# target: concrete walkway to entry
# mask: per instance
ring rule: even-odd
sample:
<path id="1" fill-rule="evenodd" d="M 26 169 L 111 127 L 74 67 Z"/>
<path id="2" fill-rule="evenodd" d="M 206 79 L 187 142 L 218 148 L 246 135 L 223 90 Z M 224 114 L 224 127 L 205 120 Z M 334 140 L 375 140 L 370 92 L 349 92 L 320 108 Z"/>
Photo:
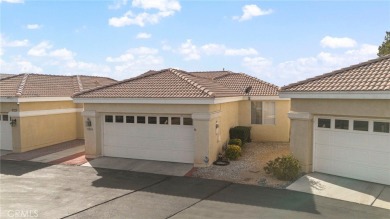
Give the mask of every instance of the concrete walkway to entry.
<path id="1" fill-rule="evenodd" d="M 126 158 L 103 157 L 99 157 L 88 162 L 81 166 L 86 166 L 111 169 L 124 170 L 139 172 L 151 173 L 176 176 L 183 176 L 187 173 L 193 168 L 193 164 L 178 163 L 172 162 L 155 161 L 149 160 L 132 159 Z"/>
<path id="2" fill-rule="evenodd" d="M 311 173 L 302 177 L 286 188 L 288 189 L 331 198 L 347 201 L 388 209 L 390 209 L 390 186 L 347 178 L 325 174 L 319 173 Z"/>

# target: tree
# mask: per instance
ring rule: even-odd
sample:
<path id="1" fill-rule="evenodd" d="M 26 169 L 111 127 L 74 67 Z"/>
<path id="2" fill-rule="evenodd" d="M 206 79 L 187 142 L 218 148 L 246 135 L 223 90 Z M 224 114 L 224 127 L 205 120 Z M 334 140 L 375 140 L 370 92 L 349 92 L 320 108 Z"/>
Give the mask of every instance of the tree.
<path id="1" fill-rule="evenodd" d="M 386 30 L 386 34 L 384 42 L 378 47 L 378 53 L 377 55 L 381 57 L 382 56 L 389 55 L 390 53 L 390 32 L 387 32 Z"/>

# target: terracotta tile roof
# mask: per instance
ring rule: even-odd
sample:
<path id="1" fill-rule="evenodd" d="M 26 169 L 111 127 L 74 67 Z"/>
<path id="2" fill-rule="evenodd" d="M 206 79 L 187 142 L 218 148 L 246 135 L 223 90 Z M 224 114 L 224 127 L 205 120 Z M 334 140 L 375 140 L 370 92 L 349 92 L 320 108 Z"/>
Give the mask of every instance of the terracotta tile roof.
<path id="1" fill-rule="evenodd" d="M 28 74 L 26 73 L 0 79 L 0 96 L 5 97 L 71 97 L 75 93 L 85 90 L 112 83 L 117 81 L 111 79 L 102 77 L 86 76 L 63 76 L 55 75 L 33 74 Z"/>
<path id="2" fill-rule="evenodd" d="M 181 70 L 171 69 L 165 69 L 160 71 L 149 71 L 137 77 L 132 78 L 109 85 L 83 92 L 74 95 L 75 98 L 206 98 L 242 96 L 247 94 L 243 91 L 249 86 L 253 86 L 250 95 L 278 95 L 278 87 L 249 76 L 244 74 L 233 73 L 228 71 L 216 72 L 186 72 Z"/>
<path id="3" fill-rule="evenodd" d="M 236 91 L 236 92 L 240 92 L 242 95 L 257 96 L 276 96 L 278 95 L 279 87 L 275 85 L 266 82 L 251 76 L 247 75 L 243 73 L 230 73 L 222 76 L 216 77 L 213 80 L 224 85 Z M 248 94 L 244 91 L 249 87 L 251 87 L 251 88 Z"/>
<path id="4" fill-rule="evenodd" d="M 84 98 L 207 98 L 218 97 L 239 96 L 240 94 L 222 85 L 207 79 L 199 78 L 182 71 L 174 69 L 166 69 L 159 71 L 150 71 L 145 74 L 109 85 L 76 94 L 75 97 Z"/>
<path id="5" fill-rule="evenodd" d="M 8 77 L 15 76 L 15 74 L 10 74 L 0 73 L 0 79 Z"/>
<path id="6" fill-rule="evenodd" d="M 211 79 L 215 79 L 214 78 L 222 76 L 228 74 L 233 73 L 229 71 L 203 71 L 201 72 L 190 72 L 191 74 L 196 76 L 199 77 Z"/>
<path id="7" fill-rule="evenodd" d="M 381 57 L 365 62 L 335 71 L 285 86 L 282 89 L 283 92 L 320 92 L 343 91 L 390 91 L 390 55 Z"/>

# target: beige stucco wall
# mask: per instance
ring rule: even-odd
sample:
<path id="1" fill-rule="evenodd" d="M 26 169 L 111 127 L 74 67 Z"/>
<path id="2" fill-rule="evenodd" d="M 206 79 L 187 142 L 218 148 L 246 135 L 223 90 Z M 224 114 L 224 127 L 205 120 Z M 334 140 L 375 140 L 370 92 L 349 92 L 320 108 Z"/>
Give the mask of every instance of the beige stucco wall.
<path id="1" fill-rule="evenodd" d="M 259 142 L 269 142 L 273 141 L 282 142 L 289 142 L 290 132 L 290 121 L 288 118 L 288 113 L 290 110 L 290 100 L 274 100 L 275 104 L 275 125 L 269 125 L 251 124 L 251 101 L 239 101 L 239 126 L 251 126 L 251 137 L 252 141 Z"/>
<path id="2" fill-rule="evenodd" d="M 14 151 L 18 152 L 22 152 L 31 150 L 51 145 L 76 139 L 77 138 L 76 123 L 76 113 L 68 113 L 64 114 L 48 115 L 41 116 L 37 116 L 25 117 L 21 118 L 19 123 L 21 136 L 21 144 L 19 148 L 14 143 Z"/>
<path id="3" fill-rule="evenodd" d="M 313 154 L 313 116 L 323 115 L 334 116 L 366 117 L 370 118 L 390 118 L 390 100 L 361 100 L 331 99 L 291 99 L 291 113 L 305 115 L 303 116 L 296 116 L 291 118 L 291 137 L 290 148 L 292 152 L 300 161 L 305 172 L 312 172 Z"/>
<path id="4" fill-rule="evenodd" d="M 218 104 L 210 106 L 210 111 L 215 113 L 219 112 L 218 117 L 214 118 L 209 121 L 209 128 L 208 133 L 210 137 L 210 149 L 209 155 L 211 160 L 210 164 L 217 159 L 218 153 L 222 152 L 222 147 L 228 143 L 229 137 L 229 129 L 238 125 L 238 121 L 239 103 L 237 102 L 229 102 L 231 103 Z M 215 127 L 218 123 L 219 128 Z"/>
<path id="5" fill-rule="evenodd" d="M 12 128 L 13 148 L 14 152 L 23 152 L 75 139 L 80 139 L 84 138 L 81 112 L 33 116 L 23 116 L 23 112 L 35 113 L 44 110 L 68 109 L 83 108 L 83 104 L 74 104 L 73 101 L 52 101 L 48 102 L 22 102 L 18 104 L 16 103 L 0 103 L 2 113 L 3 112 L 20 112 L 21 116 L 12 117 L 17 120 L 17 125 Z"/>

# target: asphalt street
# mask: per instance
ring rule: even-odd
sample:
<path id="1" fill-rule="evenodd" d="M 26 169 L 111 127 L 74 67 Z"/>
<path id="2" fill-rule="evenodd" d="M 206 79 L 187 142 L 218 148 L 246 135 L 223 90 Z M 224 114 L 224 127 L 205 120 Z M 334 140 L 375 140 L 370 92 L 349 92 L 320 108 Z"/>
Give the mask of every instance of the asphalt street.
<path id="1" fill-rule="evenodd" d="M 389 210 L 292 191 L 240 184 L 233 184 L 229 182 L 189 177 L 181 177 L 108 169 L 77 166 L 55 165 L 24 161 L 9 161 L 1 160 L 0 201 L 1 218 L 143 218 L 286 218 L 390 218 Z"/>

